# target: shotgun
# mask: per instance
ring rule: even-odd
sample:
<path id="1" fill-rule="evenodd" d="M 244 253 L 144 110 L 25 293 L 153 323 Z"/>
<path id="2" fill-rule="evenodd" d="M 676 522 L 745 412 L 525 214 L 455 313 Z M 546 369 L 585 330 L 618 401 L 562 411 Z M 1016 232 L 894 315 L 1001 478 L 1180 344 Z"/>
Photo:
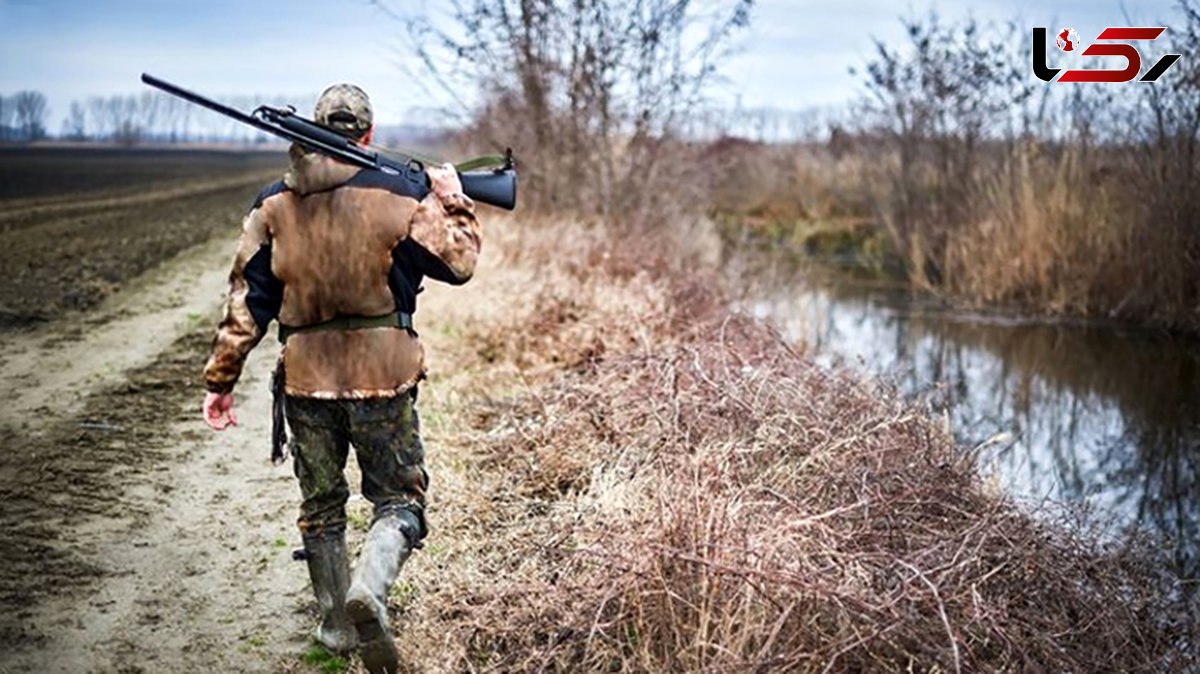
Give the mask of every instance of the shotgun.
<path id="1" fill-rule="evenodd" d="M 429 179 L 425 172 L 426 160 L 390 151 L 386 157 L 373 148 L 360 145 L 348 137 L 296 114 L 295 107 L 258 106 L 252 113 L 247 114 L 143 72 L 140 79 L 147 85 L 224 115 L 258 129 L 346 163 L 392 175 L 404 176 L 429 190 Z M 504 155 L 490 155 L 465 161 L 456 165 L 465 194 L 474 200 L 512 211 L 516 204 L 516 172 L 512 150 L 508 149 Z"/>

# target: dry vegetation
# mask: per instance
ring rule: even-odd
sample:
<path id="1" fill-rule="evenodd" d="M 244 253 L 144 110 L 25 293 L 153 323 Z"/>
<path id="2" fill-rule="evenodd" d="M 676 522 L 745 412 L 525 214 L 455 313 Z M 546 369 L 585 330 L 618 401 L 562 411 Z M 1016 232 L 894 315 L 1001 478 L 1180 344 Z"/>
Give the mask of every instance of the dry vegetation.
<path id="1" fill-rule="evenodd" d="M 936 229 L 953 221 L 964 236 L 979 224 L 938 210 L 963 195 L 928 200 L 962 170 L 921 162 L 899 164 L 894 148 L 856 161 L 843 146 L 825 149 L 835 162 L 739 142 L 702 148 L 677 133 L 728 37 L 745 23 L 747 2 L 731 2 L 699 15 L 689 2 L 547 2 L 453 3 L 459 31 L 403 15 L 434 75 L 481 86 L 486 103 L 465 140 L 486 150 L 510 143 L 522 149 L 523 214 L 507 239 L 496 240 L 508 272 L 526 276 L 505 289 L 489 320 L 464 321 L 453 381 L 435 383 L 454 404 L 433 426 L 436 443 L 454 448 L 438 539 L 410 568 L 426 598 L 404 603 L 401 642 L 414 664 L 441 671 L 1182 671 L 1196 667 L 1197 608 L 1155 550 L 1138 542 L 1110 544 L 1044 516 L 1025 513 L 982 481 L 971 454 L 956 447 L 946 429 L 881 386 L 817 366 L 765 326 L 732 312 L 712 263 L 720 241 L 704 217 L 721 195 L 738 200 L 734 210 L 768 221 L 784 217 L 859 217 L 911 188 L 915 191 L 903 230 L 882 211 L 895 247 L 932 283 L 948 284 L 958 234 Z M 966 175 L 969 214 L 991 212 L 996 223 L 1018 216 L 1017 204 L 1072 208 L 1035 193 L 1007 210 L 978 200 L 982 194 L 1025 199 L 986 164 L 980 149 Z M 1029 160 L 1028 171 L 1062 172 L 1072 161 L 1035 142 L 1047 155 Z M 698 53 L 683 48 L 688 31 L 712 36 Z M 935 133 L 918 137 L 921 153 L 940 146 Z M 940 230 L 936 248 L 923 237 Z"/>
<path id="2" fill-rule="evenodd" d="M 850 121 L 834 126 L 826 144 L 725 146 L 721 158 L 749 168 L 753 175 L 720 193 L 715 208 L 770 225 L 773 231 L 810 244 L 840 237 L 846 244 L 868 244 L 867 251 L 850 250 L 871 267 L 888 261 L 917 288 L 939 292 L 962 302 L 1038 314 L 1083 316 L 1157 325 L 1195 332 L 1200 326 L 1200 236 L 1196 227 L 1200 206 L 1194 184 L 1200 147 L 1200 12 L 1192 0 L 1184 0 L 1172 16 L 1155 18 L 1171 28 L 1154 45 L 1140 45 L 1145 65 L 1165 51 L 1184 55 L 1159 83 L 1119 85 L 1043 85 L 1029 73 L 1029 27 L 942 23 L 933 15 L 907 22 L 909 41 L 901 45 L 880 44 L 864 75 L 870 94 Z M 1050 59 L 1059 67 L 1080 67 L 1052 48 Z"/>
<path id="3" fill-rule="evenodd" d="M 716 284 L 705 273 L 678 274 L 693 264 L 643 266 L 619 243 L 524 221 L 516 238 L 502 242 L 507 267 L 536 271 L 538 282 L 505 300 L 505 320 L 473 323 L 460 364 L 473 378 L 460 393 L 474 399 L 444 426 L 454 430 L 448 444 L 464 447 L 472 496 L 443 523 L 436 596 L 400 623 L 405 635 L 427 633 L 453 648 L 413 657 L 435 669 L 509 671 L 1184 671 L 1194 664 L 1195 614 L 1153 551 L 1138 545 L 1108 546 L 1062 525 L 1024 513 L 981 481 L 970 454 L 957 449 L 945 429 L 886 390 L 838 371 L 820 369 L 762 325 L 729 312 Z"/>

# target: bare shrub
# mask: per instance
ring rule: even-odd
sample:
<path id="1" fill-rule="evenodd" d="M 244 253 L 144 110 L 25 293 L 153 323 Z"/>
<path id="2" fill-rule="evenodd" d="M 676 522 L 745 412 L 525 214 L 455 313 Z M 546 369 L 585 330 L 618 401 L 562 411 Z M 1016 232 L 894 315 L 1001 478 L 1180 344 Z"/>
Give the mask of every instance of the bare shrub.
<path id="1" fill-rule="evenodd" d="M 453 3 L 448 21 L 433 21 L 427 16 L 384 7 L 403 21 L 422 63 L 453 93 L 464 87 L 481 91 L 481 107 L 471 114 L 471 129 L 464 140 L 490 150 L 511 146 L 520 150 L 524 210 L 570 212 L 630 230 L 666 222 L 704 207 L 705 175 L 692 162 L 697 149 L 679 137 L 689 112 L 701 101 L 731 43 L 731 38 L 749 22 L 750 0 L 731 0 L 708 4 L 662 0 L 603 2 L 461 0 Z"/>
<path id="2" fill-rule="evenodd" d="M 446 618 L 457 643 L 467 644 L 452 668 L 525 671 L 1184 671 L 1195 664 L 1196 612 L 1153 549 L 1106 546 L 1093 537 L 1024 513 L 980 480 L 971 456 L 958 450 L 947 431 L 885 389 L 807 361 L 764 326 L 729 312 L 701 283 L 647 275 L 621 280 L 600 271 L 586 278 L 561 270 L 554 300 L 526 301 L 510 324 L 478 325 L 479 337 L 523 345 L 499 357 L 528 359 L 529 353 L 586 352 L 596 341 L 586 326 L 605 326 L 603 354 L 553 368 L 523 368 L 524 392 L 483 402 L 476 419 L 478 461 L 499 479 L 483 497 L 503 523 L 487 524 L 488 581 L 452 588 L 454 610 Z M 541 248 L 556 251 L 575 245 L 560 230 L 542 229 L 538 235 L 562 243 Z M 612 301 L 638 295 L 637 284 L 652 284 L 640 294 L 660 298 L 650 303 Z M 534 326 L 535 338 L 511 335 L 518 326 Z"/>

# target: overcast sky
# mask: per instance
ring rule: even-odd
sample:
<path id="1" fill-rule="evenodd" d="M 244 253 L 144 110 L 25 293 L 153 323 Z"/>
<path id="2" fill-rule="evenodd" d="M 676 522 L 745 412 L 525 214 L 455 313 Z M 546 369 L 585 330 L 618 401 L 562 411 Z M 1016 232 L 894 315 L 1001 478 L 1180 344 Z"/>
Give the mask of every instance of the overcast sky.
<path id="1" fill-rule="evenodd" d="M 380 124 L 402 123 L 408 107 L 446 103 L 427 99 L 411 75 L 398 66 L 401 27 L 363 0 L 301 0 L 262 2 L 255 0 L 136 0 L 121 2 L 63 0 L 0 0 L 0 95 L 31 87 L 46 93 L 50 104 L 50 130 L 57 130 L 72 98 L 141 91 L 137 76 L 144 70 L 207 94 L 284 94 L 310 98 L 332 81 L 358 82 L 371 94 Z M 718 103 L 798 109 L 845 102 L 861 90 L 859 82 L 847 69 L 862 66 L 872 53 L 872 36 L 898 42 L 903 38 L 898 17 L 935 9 L 948 21 L 971 15 L 982 21 L 1019 19 L 1021 26 L 1075 27 L 1086 43 L 1108 25 L 1126 25 L 1126 12 L 1136 25 L 1155 25 L 1174 16 L 1173 0 L 1131 2 L 1066 0 L 1051 4 L 1029 0 L 980 0 L 972 3 L 859 1 L 813 2 L 758 0 L 749 31 L 741 37 L 742 52 L 724 69 L 729 80 L 713 92 Z M 397 6 L 417 4 L 410 0 L 390 0 Z"/>

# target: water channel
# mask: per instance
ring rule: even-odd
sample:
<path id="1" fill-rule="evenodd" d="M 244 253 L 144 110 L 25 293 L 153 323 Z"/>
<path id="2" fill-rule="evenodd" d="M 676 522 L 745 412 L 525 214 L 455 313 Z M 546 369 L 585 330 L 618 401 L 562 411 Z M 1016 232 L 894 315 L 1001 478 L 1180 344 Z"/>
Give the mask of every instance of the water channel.
<path id="1" fill-rule="evenodd" d="M 1081 503 L 1115 534 L 1136 526 L 1161 536 L 1171 550 L 1178 570 L 1188 578 L 1200 577 L 1200 343 L 1149 332 L 1125 330 L 1109 325 L 1049 323 L 961 311 L 892 284 L 859 280 L 847 274 L 792 270 L 787 273 L 735 262 L 726 268 L 758 280 L 739 303 L 742 309 L 774 323 L 786 337 L 813 350 L 820 361 L 841 363 L 894 384 L 901 392 L 946 415 L 958 440 L 963 446 L 978 447 L 985 468 L 1007 492 L 1035 507 L 1048 501 Z"/>

